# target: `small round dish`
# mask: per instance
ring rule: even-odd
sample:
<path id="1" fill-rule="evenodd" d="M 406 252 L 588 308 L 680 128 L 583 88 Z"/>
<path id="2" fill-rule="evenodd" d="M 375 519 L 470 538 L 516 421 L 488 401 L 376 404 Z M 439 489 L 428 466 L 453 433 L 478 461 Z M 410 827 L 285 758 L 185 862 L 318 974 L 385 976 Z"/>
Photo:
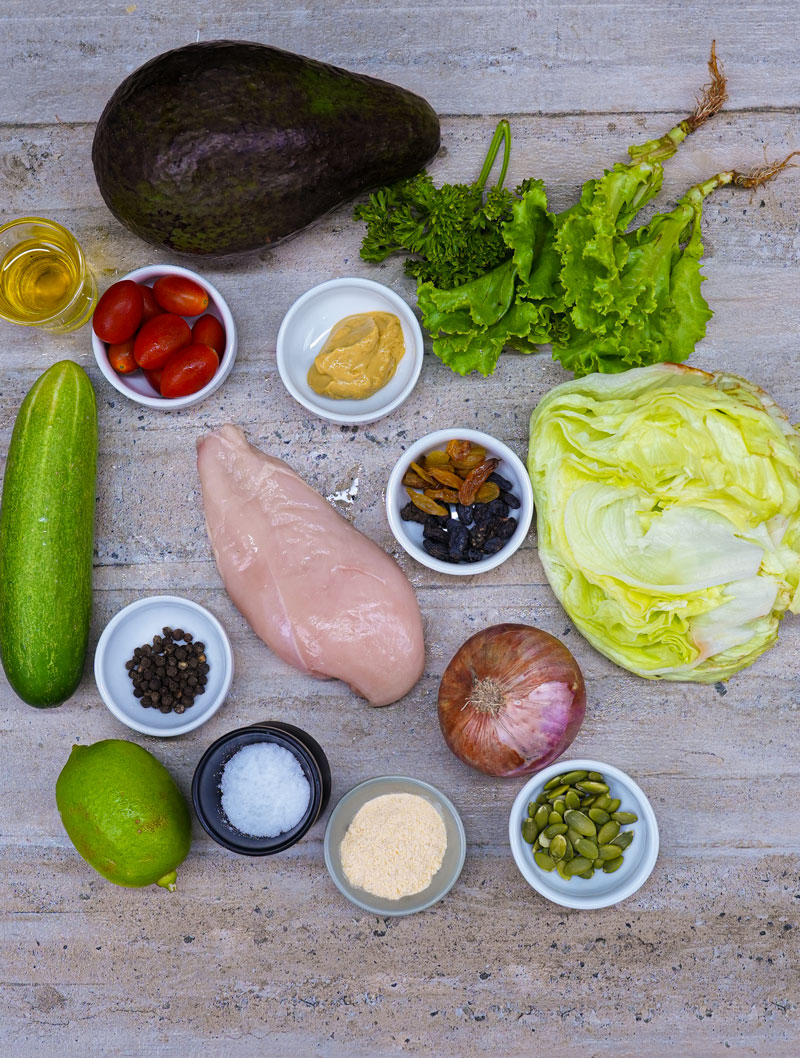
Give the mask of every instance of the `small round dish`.
<path id="1" fill-rule="evenodd" d="M 94 674 L 99 693 L 108 708 L 122 723 L 141 733 L 161 737 L 170 737 L 193 731 L 216 713 L 227 697 L 233 677 L 233 655 L 228 637 L 219 621 L 205 608 L 187 599 L 175 596 L 153 596 L 138 600 L 118 612 L 106 626 L 99 639 L 94 657 Z M 135 648 L 151 642 L 156 634 L 160 635 L 165 626 L 190 632 L 196 641 L 203 642 L 209 668 L 206 689 L 182 715 L 172 712 L 163 715 L 158 709 L 144 707 L 133 694 L 133 684 L 125 667 Z"/>
<path id="2" fill-rule="evenodd" d="M 228 732 L 209 746 L 197 764 L 192 783 L 192 797 L 195 811 L 202 826 L 215 841 L 228 850 L 241 855 L 258 856 L 275 854 L 289 848 L 302 838 L 325 809 L 330 796 L 331 778 L 327 757 L 317 742 L 307 733 L 292 725 L 276 721 L 268 721 Z M 254 837 L 243 833 L 231 825 L 222 808 L 220 785 L 223 769 L 234 754 L 244 747 L 263 742 L 275 744 L 293 753 L 312 789 L 307 811 L 295 827 L 274 837 Z"/>
<path id="3" fill-rule="evenodd" d="M 532 487 L 525 466 L 519 458 L 507 445 L 487 434 L 473 429 L 450 428 L 436 431 L 426 435 L 407 448 L 391 472 L 385 494 L 387 518 L 393 535 L 408 554 L 421 564 L 435 571 L 456 576 L 471 576 L 489 571 L 503 563 L 521 546 L 529 531 L 534 509 Z M 466 440 L 485 447 L 488 455 L 501 458 L 496 472 L 514 483 L 514 493 L 520 501 L 520 508 L 509 513 L 517 519 L 517 528 L 501 550 L 476 562 L 450 563 L 431 556 L 423 548 L 423 527 L 420 523 L 403 521 L 399 512 L 409 501 L 408 493 L 401 480 L 412 463 L 432 451 L 442 449 L 453 439 Z"/>
<path id="4" fill-rule="evenodd" d="M 368 780 L 355 787 L 342 797 L 331 814 L 325 833 L 324 852 L 326 866 L 334 883 L 346 898 L 365 911 L 382 916 L 402 916 L 425 910 L 443 898 L 455 884 L 462 870 L 466 853 L 466 838 L 462 822 L 452 802 L 436 788 L 420 780 L 399 776 L 384 776 Z M 369 801 L 381 795 L 407 793 L 423 797 L 440 813 L 445 825 L 447 843 L 442 865 L 425 890 L 407 897 L 395 900 L 375 896 L 363 889 L 351 885 L 344 873 L 341 862 L 340 846 L 348 828 L 358 810 Z"/>
<path id="5" fill-rule="evenodd" d="M 93 352 L 99 368 L 106 379 L 116 390 L 138 404 L 165 411 L 171 411 L 195 405 L 217 390 L 223 383 L 232 370 L 238 350 L 238 338 L 234 318 L 226 302 L 220 293 L 207 279 L 195 272 L 184 267 L 167 264 L 157 264 L 136 269 L 117 281 L 130 280 L 150 286 L 159 278 L 166 275 L 177 275 L 193 280 L 203 287 L 209 295 L 209 304 L 203 315 L 211 314 L 219 319 L 225 329 L 226 343 L 217 371 L 205 387 L 184 397 L 166 398 L 160 396 L 140 370 L 128 375 L 121 375 L 112 368 L 109 362 L 106 344 L 92 331 L 91 335 Z M 198 317 L 185 317 L 191 327 Z"/>
<path id="6" fill-rule="evenodd" d="M 298 403 L 321 418 L 341 424 L 363 424 L 373 422 L 392 412 L 406 400 L 415 386 L 422 367 L 424 347 L 422 332 L 413 311 L 399 295 L 389 288 L 372 280 L 357 278 L 341 278 L 325 282 L 307 291 L 292 305 L 280 325 L 276 349 L 279 374 L 286 388 Z M 308 372 L 334 326 L 346 316 L 371 311 L 391 312 L 400 318 L 406 350 L 392 379 L 369 398 L 358 400 L 334 399 L 316 394 L 307 383 Z"/>
<path id="7" fill-rule="evenodd" d="M 509 836 L 513 857 L 525 880 L 546 899 L 561 906 L 578 909 L 597 909 L 617 904 L 635 893 L 644 883 L 652 872 L 659 851 L 659 833 L 656 819 L 650 803 L 642 790 L 628 775 L 612 765 L 589 759 L 561 760 L 535 774 L 519 792 L 512 807 L 509 822 Z M 534 861 L 531 848 L 522 838 L 521 826 L 528 813 L 528 804 L 542 791 L 544 784 L 554 777 L 575 770 L 597 771 L 603 774 L 613 796 L 622 800 L 620 810 L 633 812 L 639 817 L 637 823 L 623 828 L 632 830 L 636 836 L 625 851 L 622 866 L 610 875 L 597 870 L 591 879 L 576 878 L 566 881 L 554 871 L 548 873 L 540 869 Z"/>

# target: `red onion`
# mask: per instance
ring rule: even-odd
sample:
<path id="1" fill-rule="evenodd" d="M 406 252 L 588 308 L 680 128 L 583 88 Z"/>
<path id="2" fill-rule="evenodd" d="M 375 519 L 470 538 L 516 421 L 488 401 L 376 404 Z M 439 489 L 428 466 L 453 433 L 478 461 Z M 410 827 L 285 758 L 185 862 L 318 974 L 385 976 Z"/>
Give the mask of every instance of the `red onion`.
<path id="1" fill-rule="evenodd" d="M 440 727 L 450 749 L 460 760 L 492 776 L 523 776 L 539 770 L 558 758 L 573 741 L 584 718 L 586 701 L 583 674 L 571 653 L 559 640 L 534 627 L 521 624 L 501 624 L 486 628 L 469 638 L 456 653 L 444 673 L 439 690 L 438 707 Z"/>

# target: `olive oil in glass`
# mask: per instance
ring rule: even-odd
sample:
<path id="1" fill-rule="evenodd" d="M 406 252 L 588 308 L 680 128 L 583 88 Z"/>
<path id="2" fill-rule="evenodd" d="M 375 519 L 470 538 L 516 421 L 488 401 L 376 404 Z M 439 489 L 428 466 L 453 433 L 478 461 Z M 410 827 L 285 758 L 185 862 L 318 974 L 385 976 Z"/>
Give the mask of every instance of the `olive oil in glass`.
<path id="1" fill-rule="evenodd" d="M 79 244 L 68 231 L 56 223 L 42 218 L 24 218 L 0 227 L 0 316 L 17 324 L 39 327 L 61 333 L 77 329 L 89 320 L 97 299 L 96 286 Z"/>

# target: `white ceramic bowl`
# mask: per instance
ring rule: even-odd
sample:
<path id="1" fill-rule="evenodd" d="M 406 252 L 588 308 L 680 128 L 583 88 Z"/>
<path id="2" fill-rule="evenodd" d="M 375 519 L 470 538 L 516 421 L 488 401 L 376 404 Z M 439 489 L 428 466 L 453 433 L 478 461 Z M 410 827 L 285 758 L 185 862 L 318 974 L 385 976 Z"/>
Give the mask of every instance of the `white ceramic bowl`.
<path id="1" fill-rule="evenodd" d="M 463 867 L 466 853 L 466 836 L 458 813 L 451 801 L 434 787 L 420 780 L 399 776 L 385 776 L 368 780 L 353 788 L 338 802 L 329 819 L 324 837 L 324 851 L 325 863 L 333 881 L 345 897 L 365 911 L 385 917 L 406 915 L 427 909 L 445 896 L 457 881 Z M 419 893 L 396 900 L 392 900 L 372 895 L 365 890 L 351 885 L 344 873 L 341 862 L 340 846 L 348 828 L 358 810 L 367 802 L 380 795 L 406 793 L 423 797 L 440 813 L 446 828 L 446 847 L 442 865 L 426 889 Z"/>
<path id="2" fill-rule="evenodd" d="M 153 596 L 138 600 L 117 613 L 106 626 L 98 642 L 94 662 L 95 679 L 100 694 L 107 707 L 122 723 L 141 733 L 164 737 L 179 735 L 194 730 L 216 713 L 227 697 L 233 677 L 233 655 L 228 637 L 219 621 L 205 608 L 189 600 L 175 596 Z M 163 714 L 156 709 L 143 707 L 133 694 L 133 685 L 124 664 L 132 657 L 134 648 L 151 642 L 156 634 L 161 635 L 164 625 L 190 632 L 196 641 L 203 641 L 209 667 L 207 688 L 183 714 L 173 713 Z"/>
<path id="3" fill-rule="evenodd" d="M 654 812 L 645 794 L 628 775 L 612 765 L 589 759 L 561 760 L 537 773 L 527 782 L 514 801 L 509 821 L 509 838 L 515 862 L 526 881 L 538 892 L 552 902 L 567 907 L 579 909 L 595 909 L 617 904 L 635 893 L 644 883 L 652 872 L 659 851 L 659 832 Z M 621 800 L 620 811 L 634 812 L 639 818 L 637 823 L 621 828 L 634 831 L 634 839 L 625 851 L 622 866 L 612 874 L 596 871 L 591 879 L 576 878 L 566 881 L 555 871 L 545 873 L 533 860 L 532 847 L 523 840 L 520 827 L 528 815 L 528 805 L 542 790 L 545 783 L 556 776 L 574 770 L 594 771 L 602 773 L 610 789 L 610 795 Z"/>
<path id="4" fill-rule="evenodd" d="M 152 286 L 155 280 L 165 275 L 179 275 L 195 281 L 205 289 L 209 296 L 209 304 L 203 315 L 209 314 L 218 318 L 225 329 L 226 345 L 216 373 L 206 386 L 195 393 L 183 397 L 165 398 L 158 395 L 140 370 L 128 375 L 121 375 L 114 370 L 109 363 L 106 344 L 92 331 L 92 345 L 95 358 L 103 375 L 116 390 L 138 404 L 166 411 L 181 409 L 198 403 L 217 390 L 229 375 L 235 361 L 238 349 L 237 330 L 231 311 L 221 294 L 207 279 L 195 272 L 183 267 L 166 264 L 157 264 L 136 269 L 117 281 L 130 280 Z M 198 317 L 186 317 L 191 327 Z"/>
<path id="5" fill-rule="evenodd" d="M 438 572 L 460 576 L 476 575 L 490 570 L 500 565 L 519 548 L 528 534 L 534 510 L 532 486 L 524 464 L 509 447 L 487 434 L 473 429 L 450 428 L 428 434 L 407 448 L 392 470 L 387 486 L 385 498 L 388 521 L 393 534 L 406 552 L 423 565 Z M 420 523 L 403 521 L 399 512 L 410 500 L 402 479 L 410 464 L 431 451 L 444 449 L 449 441 L 454 439 L 467 440 L 486 447 L 488 457 L 499 457 L 501 461 L 496 472 L 514 483 L 514 493 L 520 501 L 520 508 L 509 513 L 518 520 L 517 528 L 501 550 L 477 562 L 449 563 L 433 557 L 423 549 L 423 527 Z"/>
<path id="6" fill-rule="evenodd" d="M 280 325 L 276 349 L 279 374 L 287 390 L 304 407 L 325 420 L 346 424 L 362 424 L 376 421 L 399 407 L 412 392 L 422 367 L 424 347 L 421 329 L 413 312 L 406 302 L 390 288 L 371 280 L 358 278 L 341 278 L 325 282 L 307 291 L 291 307 Z M 323 397 L 313 391 L 307 381 L 308 372 L 334 326 L 346 316 L 371 311 L 383 311 L 395 314 L 401 320 L 406 350 L 391 381 L 371 396 L 361 400 L 348 400 Z"/>

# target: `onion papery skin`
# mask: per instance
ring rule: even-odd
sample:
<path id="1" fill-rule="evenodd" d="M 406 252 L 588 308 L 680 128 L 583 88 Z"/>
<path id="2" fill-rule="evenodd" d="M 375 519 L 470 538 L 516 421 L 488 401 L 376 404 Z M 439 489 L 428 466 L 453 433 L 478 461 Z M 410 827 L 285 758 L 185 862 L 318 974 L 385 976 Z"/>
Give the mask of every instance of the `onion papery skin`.
<path id="1" fill-rule="evenodd" d="M 584 720 L 586 704 L 585 686 L 580 667 L 568 649 L 558 639 L 532 626 L 508 623 L 488 627 L 469 638 L 459 649 L 444 672 L 439 691 L 438 706 L 439 724 L 448 747 L 460 760 L 489 775 L 500 777 L 524 776 L 540 770 L 558 758 L 571 744 Z"/>

